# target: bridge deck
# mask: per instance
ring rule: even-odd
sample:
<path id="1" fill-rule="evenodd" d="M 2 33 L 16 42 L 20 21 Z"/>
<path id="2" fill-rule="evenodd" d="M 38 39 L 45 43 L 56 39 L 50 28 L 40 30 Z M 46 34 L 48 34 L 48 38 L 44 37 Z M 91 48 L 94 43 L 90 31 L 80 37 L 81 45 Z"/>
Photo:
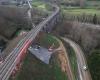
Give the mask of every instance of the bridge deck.
<path id="1" fill-rule="evenodd" d="M 25 37 L 25 35 L 21 35 L 23 36 L 19 36 L 9 42 L 7 48 L 3 51 L 2 56 L 4 59 L 8 56 L 17 45 L 19 41 Z"/>

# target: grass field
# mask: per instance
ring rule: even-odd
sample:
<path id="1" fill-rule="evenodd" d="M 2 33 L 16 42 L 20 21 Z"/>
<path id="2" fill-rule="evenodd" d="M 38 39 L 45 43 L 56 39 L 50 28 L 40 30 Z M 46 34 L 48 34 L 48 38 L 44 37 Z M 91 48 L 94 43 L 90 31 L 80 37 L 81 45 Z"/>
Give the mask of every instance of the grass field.
<path id="1" fill-rule="evenodd" d="M 67 13 L 76 15 L 85 14 L 90 15 L 94 15 L 95 14 L 100 15 L 100 10 L 92 9 L 64 9 L 64 13 Z"/>
<path id="2" fill-rule="evenodd" d="M 45 10 L 46 9 L 45 5 L 46 6 L 43 2 L 34 2 L 32 3 L 33 7 L 37 7 L 37 8 Z"/>
<path id="3" fill-rule="evenodd" d="M 58 48 L 59 47 L 59 43 L 58 42 L 52 35 L 48 34 L 43 34 L 42 38 L 40 39 L 38 43 L 43 46 L 47 48 L 48 48 L 53 45 L 54 45 L 54 48 Z"/>
<path id="4" fill-rule="evenodd" d="M 18 73 L 15 79 L 11 79 L 11 78 L 8 80 L 67 80 L 67 79 L 66 75 L 62 72 L 60 67 L 55 63 L 53 64 L 55 65 L 49 65 L 45 64 L 36 58 L 36 57 L 29 53 L 29 55 L 28 53 L 26 59 L 25 59 L 21 70 L 20 73 Z"/>
<path id="5" fill-rule="evenodd" d="M 90 15 L 94 15 L 95 14 L 100 15 L 100 10 L 99 10 L 96 8 L 91 7 L 83 8 L 83 9 L 79 7 L 71 7 L 61 6 L 62 11 L 66 14 L 67 13 L 75 15 L 85 14 Z"/>
<path id="6" fill-rule="evenodd" d="M 32 55 L 33 54 L 28 54 L 23 64 L 22 68 L 20 72 L 17 76 L 15 80 L 53 80 L 54 77 L 53 76 L 52 71 L 49 65 L 47 65 L 43 63 Z"/>
<path id="7" fill-rule="evenodd" d="M 86 3 L 87 6 L 91 6 L 94 7 L 92 6 L 100 7 L 100 0 L 88 0 Z"/>
<path id="8" fill-rule="evenodd" d="M 42 1 L 33 1 L 32 6 L 37 9 L 40 10 L 45 11 L 49 13 L 53 10 L 53 8 L 47 4 Z"/>

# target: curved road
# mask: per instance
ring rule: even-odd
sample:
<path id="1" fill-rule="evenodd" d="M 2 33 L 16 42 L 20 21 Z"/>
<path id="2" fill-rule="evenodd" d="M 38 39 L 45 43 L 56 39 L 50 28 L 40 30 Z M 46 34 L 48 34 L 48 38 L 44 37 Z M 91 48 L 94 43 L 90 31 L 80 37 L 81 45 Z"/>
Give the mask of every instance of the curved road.
<path id="1" fill-rule="evenodd" d="M 76 54 L 77 60 L 78 70 L 79 76 L 79 80 L 92 80 L 90 73 L 88 69 L 86 70 L 83 69 L 83 66 L 87 66 L 86 58 L 85 57 L 84 53 L 78 44 L 67 38 L 62 38 L 66 43 L 70 43 L 69 44 L 74 50 Z"/>

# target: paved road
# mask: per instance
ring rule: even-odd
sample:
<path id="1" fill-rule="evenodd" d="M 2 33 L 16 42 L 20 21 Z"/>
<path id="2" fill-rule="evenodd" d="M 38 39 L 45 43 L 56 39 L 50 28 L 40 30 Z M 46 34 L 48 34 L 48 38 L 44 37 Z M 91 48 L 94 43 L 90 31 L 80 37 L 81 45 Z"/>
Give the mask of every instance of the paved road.
<path id="1" fill-rule="evenodd" d="M 47 64 L 49 64 L 49 61 L 51 57 L 52 53 L 53 52 L 47 51 L 49 50 L 43 47 L 41 47 L 38 49 L 35 47 L 38 45 L 34 45 L 36 46 L 33 46 L 28 49 L 30 52 L 31 53 L 34 55 L 43 62 Z"/>
<path id="2" fill-rule="evenodd" d="M 69 44 L 74 50 L 76 54 L 78 67 L 79 76 L 79 80 L 92 80 L 91 75 L 90 77 L 90 73 L 88 69 L 86 70 L 82 69 L 84 68 L 82 67 L 86 65 L 87 67 L 86 57 L 85 59 L 84 53 L 78 44 L 77 44 L 71 40 L 67 38 L 61 38 L 68 43 L 69 43 Z"/>

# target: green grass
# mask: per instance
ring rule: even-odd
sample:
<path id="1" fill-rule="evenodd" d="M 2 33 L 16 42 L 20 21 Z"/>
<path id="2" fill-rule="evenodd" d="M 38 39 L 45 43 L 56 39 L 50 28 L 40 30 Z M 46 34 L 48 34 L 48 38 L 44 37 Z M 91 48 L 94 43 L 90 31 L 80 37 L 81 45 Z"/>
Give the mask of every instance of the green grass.
<path id="1" fill-rule="evenodd" d="M 91 74 L 93 80 L 100 80 L 100 49 L 98 50 L 94 50 L 91 55 L 87 58 L 89 67 Z"/>
<path id="2" fill-rule="evenodd" d="M 64 72 L 62 72 L 60 67 L 56 64 L 52 65 L 54 66 L 53 69 L 52 69 L 55 75 L 55 80 L 67 80 L 67 77 Z"/>
<path id="3" fill-rule="evenodd" d="M 41 10 L 41 9 L 45 11 L 47 11 L 46 4 L 43 4 L 45 3 L 38 1 L 40 2 L 33 2 L 32 5 L 34 7 Z"/>
<path id="4" fill-rule="evenodd" d="M 55 48 L 58 48 L 59 47 L 59 43 L 58 42 L 52 35 L 48 34 L 44 34 L 44 36 L 39 40 L 39 44 L 43 46 L 48 48 L 52 45 L 54 44 Z"/>
<path id="5" fill-rule="evenodd" d="M 24 61 L 22 68 L 20 72 L 21 73 L 18 73 L 15 79 L 11 79 L 11 78 L 8 80 L 67 80 L 66 75 L 62 72 L 60 67 L 58 67 L 58 65 L 53 64 L 55 65 L 49 65 L 45 64 L 36 58 L 34 58 L 36 57 L 31 54 L 28 54 L 25 60 Z"/>
<path id="6" fill-rule="evenodd" d="M 92 15 L 96 14 L 100 16 L 100 10 L 97 9 L 92 7 L 88 8 L 90 7 L 84 8 L 83 9 L 79 7 L 71 7 L 61 6 L 62 11 L 66 14 L 81 15 L 82 14 Z"/>
<path id="7" fill-rule="evenodd" d="M 32 5 L 38 7 L 43 8 L 45 8 L 45 4 L 42 2 L 33 2 Z M 41 6 L 42 7 L 40 7 L 40 6 Z"/>
<path id="8" fill-rule="evenodd" d="M 46 8 L 44 4 L 40 5 L 39 4 L 38 8 L 45 9 Z"/>
<path id="9" fill-rule="evenodd" d="M 100 0 L 89 0 L 91 1 L 88 0 L 86 3 L 87 7 L 88 6 L 96 7 L 94 6 L 99 7 L 100 7 Z"/>
<path id="10" fill-rule="evenodd" d="M 32 5 L 33 7 L 34 8 L 41 11 L 42 9 L 42 11 L 48 13 L 49 15 L 52 11 L 54 9 L 49 5 L 45 3 L 42 1 L 33 1 Z"/>
<path id="11" fill-rule="evenodd" d="M 61 39 L 64 44 L 65 48 L 66 47 L 68 54 L 69 59 L 71 66 L 74 76 L 74 80 L 77 80 L 78 76 L 77 74 L 78 74 L 77 70 L 78 72 L 77 68 L 78 68 L 77 64 L 77 60 L 75 52 L 71 46 L 69 46 L 69 44 L 65 42 Z"/>
<path id="12" fill-rule="evenodd" d="M 52 7 L 45 3 L 41 1 L 34 1 L 32 4 L 33 7 L 38 9 L 41 10 L 50 12 L 52 9 Z M 51 9 L 51 10 L 50 11 L 50 9 Z"/>
<path id="13" fill-rule="evenodd" d="M 69 55 L 68 53 L 70 61 L 73 73 L 74 73 L 74 80 L 77 80 L 77 60 L 74 50 L 70 47 L 68 51 L 69 51 Z"/>
<path id="14" fill-rule="evenodd" d="M 52 71 L 49 65 L 47 65 L 43 63 L 32 55 L 33 54 L 28 54 L 23 64 L 22 68 L 20 72 L 17 76 L 15 80 L 53 80 L 54 77 L 53 76 Z"/>
<path id="15" fill-rule="evenodd" d="M 67 15 L 67 13 L 76 15 L 85 14 L 90 15 L 94 15 L 95 14 L 100 15 L 100 10 L 92 9 L 68 9 L 64 10 L 64 14 L 65 12 Z"/>

